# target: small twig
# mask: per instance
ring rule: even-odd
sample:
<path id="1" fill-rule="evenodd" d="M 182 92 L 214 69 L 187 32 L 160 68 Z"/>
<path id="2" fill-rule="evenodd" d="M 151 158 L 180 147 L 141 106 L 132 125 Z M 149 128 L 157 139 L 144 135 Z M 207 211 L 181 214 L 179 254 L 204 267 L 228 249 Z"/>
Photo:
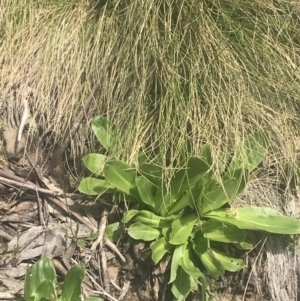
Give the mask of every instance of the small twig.
<path id="1" fill-rule="evenodd" d="M 7 240 L 10 241 L 14 238 L 12 236 L 8 234 L 4 231 L 0 229 L 0 237 L 2 237 Z"/>
<path id="2" fill-rule="evenodd" d="M 45 222 L 43 214 L 43 210 L 42 209 L 43 207 L 41 198 L 40 198 L 38 190 L 36 188 L 36 192 L 38 207 L 39 217 L 40 225 L 44 226 L 45 228 Z"/>
<path id="3" fill-rule="evenodd" d="M 116 245 L 112 242 L 106 237 L 104 237 L 104 242 L 107 247 L 115 254 L 125 263 L 126 263 L 126 261 L 125 257 L 121 254 Z M 93 244 L 91 248 L 92 251 L 95 251 L 97 246 L 100 242 L 101 238 L 99 233 L 99 235 L 97 239 Z M 105 234 L 105 230 L 104 228 L 104 232 Z"/>
<path id="4" fill-rule="evenodd" d="M 43 216 L 47 218 L 46 219 L 45 223 L 47 223 L 48 225 L 49 219 L 49 207 L 48 207 L 49 205 L 46 200 L 45 198 L 42 199 L 43 205 Z"/>
<path id="5" fill-rule="evenodd" d="M 91 251 L 95 251 L 96 250 L 98 245 L 100 245 L 100 250 L 102 249 L 103 245 L 103 241 L 106 227 L 107 217 L 107 212 L 105 209 L 102 213 L 102 216 L 99 227 L 99 231 L 98 232 L 99 234 L 97 238 L 93 243 L 91 247 Z M 103 213 L 105 212 L 106 214 Z"/>
<path id="6" fill-rule="evenodd" d="M 118 301 L 120 300 L 116 299 L 105 291 L 93 278 L 89 273 L 90 272 L 86 271 L 86 274 L 97 288 L 102 292 L 96 291 L 91 290 L 91 292 L 96 293 L 102 295 L 104 295 L 113 301 Z"/>
<path id="7" fill-rule="evenodd" d="M 25 188 L 30 190 L 37 191 L 46 195 L 48 200 L 58 206 L 62 209 L 67 213 L 69 213 L 82 223 L 86 225 L 87 227 L 93 231 L 94 231 L 95 227 L 88 221 L 83 218 L 82 217 L 82 216 L 77 213 L 73 211 L 58 197 L 58 193 L 54 192 L 51 191 L 47 189 L 41 188 L 33 184 L 33 185 L 22 183 L 12 180 L 1 177 L 0 178 L 0 182 L 18 187 L 19 188 Z"/>
<path id="8" fill-rule="evenodd" d="M 30 181 L 16 175 L 15 174 L 14 172 L 8 169 L 2 165 L 0 165 L 0 176 L 6 178 L 4 179 L 9 179 L 14 180 L 18 182 L 21 182 L 26 184 L 30 184 L 34 185 L 33 182 Z"/>
<path id="9" fill-rule="evenodd" d="M 17 141 L 20 142 L 22 137 L 23 131 L 27 120 L 30 115 L 30 111 L 29 107 L 28 100 L 26 97 L 24 100 L 24 109 L 21 120 L 18 132 L 18 136 Z"/>
<path id="10" fill-rule="evenodd" d="M 94 226 L 96 229 L 98 224 L 98 223 L 93 216 L 89 210 L 84 207 L 83 206 L 83 210 L 86 216 L 89 220 Z"/>
<path id="11" fill-rule="evenodd" d="M 104 245 L 104 240 L 106 225 L 107 224 L 108 212 L 105 208 L 102 213 L 99 230 L 100 244 L 99 242 L 100 250 L 101 264 L 102 270 L 102 274 L 104 286 L 105 291 L 109 293 L 110 291 L 110 285 L 109 276 L 107 268 L 107 263 L 105 251 L 103 247 Z"/>
<path id="12" fill-rule="evenodd" d="M 121 254 L 116 245 L 112 242 L 106 237 L 105 238 L 105 243 L 108 248 L 112 250 L 112 252 L 116 254 L 125 264 L 126 262 L 126 261 L 125 257 Z"/>
<path id="13" fill-rule="evenodd" d="M 264 240 L 257 256 L 252 267 L 251 271 L 250 271 L 248 279 L 246 284 L 245 287 L 243 296 L 242 301 L 246 300 L 245 299 L 246 294 L 250 279 L 254 271 L 255 266 L 258 259 L 268 238 L 268 235 Z"/>
<path id="14" fill-rule="evenodd" d="M 81 215 L 73 211 L 59 198 L 58 198 L 47 196 L 46 199 L 58 206 L 62 209 L 67 213 L 70 214 L 78 220 L 83 224 L 85 224 L 88 228 L 94 232 L 95 230 L 95 229 L 94 225 L 89 222 L 89 221 L 84 219 Z"/>
<path id="15" fill-rule="evenodd" d="M 101 269 L 103 280 L 105 292 L 110 293 L 110 278 L 108 272 L 107 266 L 107 262 L 106 255 L 104 250 L 102 250 L 101 252 L 100 250 L 101 264 Z"/>
<path id="16" fill-rule="evenodd" d="M 127 293 L 130 287 L 130 281 L 126 281 L 128 282 L 125 282 L 122 288 L 121 293 L 118 299 L 120 301 L 122 301 Z"/>
<path id="17" fill-rule="evenodd" d="M 105 208 L 102 213 L 102 215 L 99 227 L 99 235 L 97 239 L 94 242 L 91 248 L 91 251 L 95 251 L 98 245 L 99 245 L 102 271 L 102 277 L 104 285 L 104 288 L 106 292 L 110 292 L 110 284 L 109 277 L 107 269 L 106 258 L 105 250 L 103 249 L 105 232 L 107 222 L 108 212 Z"/>
<path id="18" fill-rule="evenodd" d="M 20 178 L 23 181 L 21 182 L 5 178 L 1 176 L 0 177 L 0 182 L 17 187 L 22 189 L 23 188 L 34 191 L 37 191 L 46 195 L 55 197 L 60 195 L 59 194 L 59 193 L 51 191 L 50 190 L 39 187 L 34 184 L 32 182 L 24 181 L 24 179 Z M 27 183 L 31 183 L 33 184 L 27 184 Z"/>
<path id="19" fill-rule="evenodd" d="M 78 199 L 82 200 L 83 199 L 89 199 L 89 197 L 87 196 L 82 195 L 73 193 L 64 193 L 58 190 L 57 191 L 53 191 L 49 189 L 39 187 L 31 181 L 27 181 L 20 177 L 13 175 L 15 174 L 7 173 L 11 171 L 4 171 L 0 169 L 0 182 L 1 182 L 8 185 L 17 187 L 18 188 L 25 188 L 25 189 L 41 193 L 49 196 L 63 198 Z M 106 204 L 107 204 L 107 201 L 99 199 L 97 200 L 99 201 Z"/>
<path id="20" fill-rule="evenodd" d="M 110 283 L 112 284 L 115 289 L 121 292 L 122 290 L 117 284 L 114 280 L 110 279 Z"/>

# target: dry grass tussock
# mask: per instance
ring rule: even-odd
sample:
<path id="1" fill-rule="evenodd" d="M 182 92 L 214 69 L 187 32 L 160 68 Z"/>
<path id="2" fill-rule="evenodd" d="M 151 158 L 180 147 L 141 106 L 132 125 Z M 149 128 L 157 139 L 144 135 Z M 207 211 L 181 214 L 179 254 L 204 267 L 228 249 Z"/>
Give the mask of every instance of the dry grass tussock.
<path id="1" fill-rule="evenodd" d="M 2 116 L 11 120 L 12 112 L 22 112 L 22 102 L 28 93 L 28 86 L 32 89 L 30 95 L 31 122 L 43 133 L 51 130 L 56 143 L 60 143 L 63 136 L 72 126 L 72 122 L 95 83 L 101 78 L 101 86 L 71 146 L 71 156 L 75 158 L 99 148 L 91 134 L 89 126 L 90 118 L 98 114 L 106 114 L 120 131 L 118 143 L 112 155 L 135 161 L 141 149 L 168 159 L 172 162 L 187 151 L 187 141 L 191 142 L 191 154 L 198 154 L 201 144 L 210 143 L 218 166 L 223 167 L 235 148 L 246 134 L 257 128 L 271 131 L 273 135 L 272 148 L 264 165 L 266 174 L 273 173 L 272 181 L 256 181 L 258 187 L 270 187 L 275 183 L 288 180 L 297 170 L 298 140 L 300 136 L 299 106 L 300 102 L 300 25 L 300 3 L 296 1 L 247 1 L 243 0 L 229 1 L 195 0 L 183 1 L 149 0 L 145 1 L 43 0 L 1 0 L 0 5 L 0 83 Z M 264 206 L 262 198 L 259 203 Z"/>

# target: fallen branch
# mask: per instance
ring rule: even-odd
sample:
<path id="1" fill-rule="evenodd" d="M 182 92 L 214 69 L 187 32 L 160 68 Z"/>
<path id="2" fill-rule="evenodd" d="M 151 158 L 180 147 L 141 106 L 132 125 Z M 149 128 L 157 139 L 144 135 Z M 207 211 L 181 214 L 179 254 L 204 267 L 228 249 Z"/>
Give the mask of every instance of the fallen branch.
<path id="1" fill-rule="evenodd" d="M 120 252 L 115 244 L 107 238 L 105 238 L 105 245 L 114 253 L 125 263 L 126 263 L 126 259 L 125 258 Z"/>
<path id="2" fill-rule="evenodd" d="M 13 238 L 13 237 L 4 231 L 0 229 L 0 237 L 1 237 L 7 240 L 7 241 L 11 241 Z"/>
<path id="3" fill-rule="evenodd" d="M 54 197 L 63 198 L 68 198 L 78 200 L 86 200 L 88 199 L 93 200 L 95 199 L 85 195 L 84 195 L 73 193 L 64 193 L 59 190 L 55 191 L 46 188 L 42 188 L 33 183 L 34 182 L 24 180 L 24 179 L 15 175 L 9 171 L 10 170 L 6 171 L 0 169 L 0 183 L 2 183 L 13 187 L 16 188 L 34 191 L 34 192 L 38 192 L 42 194 Z M 104 200 L 98 198 L 97 201 L 102 203 L 106 205 L 109 205 L 106 200 L 102 199 Z"/>
<path id="4" fill-rule="evenodd" d="M 14 172 L 9 169 L 8 169 L 2 165 L 0 165 L 0 177 L 4 177 L 6 179 L 10 179 L 18 182 L 21 183 L 33 185 L 35 185 L 34 183 L 30 181 L 16 175 L 15 174 Z"/>
<path id="5" fill-rule="evenodd" d="M 45 195 L 56 197 L 56 196 L 60 196 L 59 193 L 60 192 L 55 192 L 39 187 L 33 183 L 28 181 L 24 181 L 21 177 L 22 182 L 20 182 L 16 180 L 8 179 L 4 177 L 0 176 L 0 182 L 5 184 L 8 185 L 12 186 L 16 188 L 29 190 L 37 192 L 35 191 L 37 191 Z M 27 184 L 30 183 L 32 184 Z"/>
<path id="6" fill-rule="evenodd" d="M 69 200 L 67 198 L 61 199 L 58 192 L 54 192 L 50 190 L 38 187 L 38 186 L 32 183 L 33 184 L 27 184 L 23 182 L 19 182 L 14 180 L 4 178 L 4 177 L 0 176 L 0 182 L 21 189 L 26 189 L 31 190 L 36 192 L 37 191 L 45 195 L 48 201 L 62 209 L 66 213 L 70 214 L 93 231 L 95 231 L 95 227 L 89 221 L 84 219 L 81 215 L 71 210 L 68 205 L 64 204 Z M 72 200 L 71 203 L 73 203 Z"/>
<path id="7" fill-rule="evenodd" d="M 62 200 L 52 197 L 46 196 L 46 199 L 54 204 L 58 206 L 65 211 L 65 213 L 71 214 L 74 217 L 83 224 L 85 224 L 88 228 L 94 232 L 95 232 L 95 228 L 94 225 L 87 220 L 85 219 L 79 214 L 71 210 L 68 205 L 65 204 Z"/>
<path id="8" fill-rule="evenodd" d="M 122 301 L 126 295 L 130 287 L 130 283 L 131 285 L 130 281 L 126 281 L 123 286 L 121 292 L 121 293 L 118 299 L 120 301 Z"/>
<path id="9" fill-rule="evenodd" d="M 100 223 L 99 232 L 99 236 L 100 256 L 101 260 L 102 274 L 105 292 L 110 293 L 110 278 L 108 273 L 107 266 L 106 261 L 107 263 L 106 255 L 103 247 L 104 245 L 104 240 L 105 232 L 107 221 L 108 215 L 108 211 L 104 209 L 102 213 L 102 217 Z"/>

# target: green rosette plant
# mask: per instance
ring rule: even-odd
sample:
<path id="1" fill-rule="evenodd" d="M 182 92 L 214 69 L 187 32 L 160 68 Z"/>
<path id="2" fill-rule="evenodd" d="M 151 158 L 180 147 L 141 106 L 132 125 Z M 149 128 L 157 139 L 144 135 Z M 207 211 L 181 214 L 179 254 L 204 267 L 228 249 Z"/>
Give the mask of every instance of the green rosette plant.
<path id="1" fill-rule="evenodd" d="M 117 191 L 125 194 L 133 204 L 132 208 L 124 214 L 123 219 L 127 229 L 128 235 L 137 240 L 149 241 L 152 252 L 152 259 L 155 264 L 159 263 L 167 252 L 172 254 L 169 284 L 175 300 L 185 300 L 189 293 L 198 289 L 198 283 L 201 283 L 202 300 L 209 300 L 207 274 L 214 278 L 220 277 L 225 271 L 236 272 L 244 268 L 245 264 L 242 259 L 232 257 L 225 252 L 224 244 L 230 244 L 240 249 L 249 249 L 253 247 L 248 236 L 249 231 L 261 231 L 282 234 L 300 234 L 300 223 L 297 219 L 286 216 L 277 211 L 270 208 L 248 206 L 241 208 L 234 207 L 234 201 L 244 190 L 253 172 L 263 160 L 268 151 L 269 139 L 267 134 L 261 131 L 257 131 L 245 138 L 242 144 L 235 154 L 230 164 L 220 179 L 215 176 L 213 161 L 209 145 L 203 145 L 200 155 L 196 157 L 192 156 L 176 171 L 168 182 L 164 181 L 164 172 L 160 165 L 145 160 L 145 156 L 141 155 L 137 167 L 120 160 L 97 154 L 89 154 L 82 159 L 85 165 L 95 176 L 83 178 L 78 189 L 83 193 L 94 195 L 101 193 Z M 92 128 L 101 144 L 109 151 L 116 136 L 116 131 L 105 117 L 100 116 L 93 119 Z M 123 223 L 116 223 L 106 227 L 110 237 L 120 229 Z"/>
<path id="2" fill-rule="evenodd" d="M 25 301 L 81 301 L 81 285 L 83 280 L 85 276 L 85 271 L 82 265 L 77 265 L 71 268 L 66 275 L 64 281 L 61 285 L 61 290 L 59 287 L 55 270 L 50 259 L 45 257 L 39 260 L 34 264 L 32 268 L 27 271 L 25 278 L 24 293 Z M 83 301 L 103 301 L 103 299 L 99 298 L 88 298 Z"/>

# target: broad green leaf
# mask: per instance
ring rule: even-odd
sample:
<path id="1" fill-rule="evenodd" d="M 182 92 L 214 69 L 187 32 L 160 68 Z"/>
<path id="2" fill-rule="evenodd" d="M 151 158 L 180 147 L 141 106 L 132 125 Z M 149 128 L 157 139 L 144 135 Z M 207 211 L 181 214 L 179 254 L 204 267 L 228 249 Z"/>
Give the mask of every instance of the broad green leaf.
<path id="1" fill-rule="evenodd" d="M 195 224 L 198 219 L 197 215 L 195 214 L 188 214 L 190 215 L 180 217 L 172 223 L 171 230 L 172 228 L 171 233 L 169 237 L 169 242 L 174 245 L 178 245 L 187 242 L 188 239 L 193 229 L 194 224 Z"/>
<path id="2" fill-rule="evenodd" d="M 177 273 L 178 267 L 181 262 L 183 255 L 183 250 L 184 246 L 182 245 L 178 245 L 180 246 L 176 246 L 174 251 L 173 253 L 171 265 L 170 279 L 168 283 L 170 283 L 174 282 L 177 276 Z"/>
<path id="3" fill-rule="evenodd" d="M 44 280 L 38 287 L 35 294 L 34 300 L 52 300 L 55 295 L 56 297 L 56 291 L 53 282 L 47 279 L 48 280 Z"/>
<path id="4" fill-rule="evenodd" d="M 229 243 L 238 243 L 244 241 L 246 237 L 246 231 L 239 229 L 240 228 L 225 225 L 221 222 L 220 222 L 213 220 L 209 220 L 202 225 L 202 230 L 204 237 L 209 239 L 209 240 L 222 242 Z"/>
<path id="5" fill-rule="evenodd" d="M 212 277 L 217 278 L 223 274 L 224 272 L 224 268 L 220 261 L 216 258 L 212 252 L 210 247 L 209 246 L 209 241 L 208 239 L 203 237 L 201 231 L 197 231 L 195 234 L 193 241 L 193 249 L 194 251 L 200 259 L 206 268 L 208 272 Z"/>
<path id="6" fill-rule="evenodd" d="M 171 180 L 171 194 L 174 199 L 177 199 L 181 197 L 184 192 L 204 175 L 204 173 L 208 171 L 210 167 L 206 161 L 196 157 L 191 157 L 188 162 L 187 168 L 184 168 L 176 172 L 173 176 Z"/>
<path id="7" fill-rule="evenodd" d="M 230 173 L 237 169 L 241 168 L 246 169 L 250 172 L 253 170 L 261 163 L 268 151 L 269 144 L 269 140 L 268 133 L 259 130 L 245 138 L 242 144 L 236 153 L 229 167 L 228 172 Z"/>
<path id="8" fill-rule="evenodd" d="M 85 271 L 82 265 L 76 265 L 69 270 L 65 277 L 64 282 L 62 286 L 62 292 L 61 296 L 58 300 L 65 301 L 81 301 L 81 284 L 85 276 Z"/>
<path id="9" fill-rule="evenodd" d="M 106 163 L 104 169 L 104 174 L 106 179 L 110 184 L 118 189 L 123 192 L 134 197 L 135 199 L 140 200 L 140 198 L 136 187 L 135 186 L 136 171 L 131 166 L 124 162 L 119 160 L 111 160 Z"/>
<path id="10" fill-rule="evenodd" d="M 150 226 L 148 226 L 140 222 L 137 222 L 129 226 L 128 231 L 129 236 L 137 240 L 150 241 L 152 241 L 159 238 L 161 235 L 161 231 Z"/>
<path id="11" fill-rule="evenodd" d="M 272 233 L 283 234 L 300 234 L 300 221 L 294 218 L 282 215 L 278 212 L 272 209 L 262 207 L 260 210 L 258 207 L 246 207 L 234 209 L 235 208 L 212 211 L 204 215 L 206 217 L 221 221 L 227 224 L 236 226 L 241 229 L 250 230 L 254 230 L 258 231 L 260 230 Z M 268 213 L 272 213 L 272 215 L 264 214 L 264 212 Z"/>
<path id="12" fill-rule="evenodd" d="M 227 243 L 235 243 L 242 242 L 246 235 L 246 232 L 242 230 L 235 227 L 226 227 L 222 229 L 217 229 L 214 231 L 203 234 L 205 235 L 203 236 L 213 241 L 217 241 Z"/>
<path id="13" fill-rule="evenodd" d="M 202 227 L 205 222 L 204 222 L 200 220 L 199 220 L 197 224 L 197 225 L 194 226 L 193 229 L 192 233 L 193 237 L 194 237 L 196 233 L 200 231 L 200 232 L 203 237 L 202 232 Z"/>
<path id="14" fill-rule="evenodd" d="M 45 280 L 50 281 L 55 287 L 56 281 L 56 273 L 54 268 L 49 258 L 42 258 L 36 262 L 31 269 L 28 270 L 25 277 L 25 283 L 24 290 L 25 300 L 34 300 L 35 296 L 36 296 L 38 287 L 40 286 L 42 282 L 47 281 Z"/>
<path id="15" fill-rule="evenodd" d="M 146 162 L 139 164 L 138 170 L 141 175 L 147 179 L 155 186 L 157 186 L 160 181 L 162 180 L 162 176 L 163 172 L 162 167 L 153 163 L 144 163 Z"/>
<path id="16" fill-rule="evenodd" d="M 217 278 L 224 274 L 224 267 L 218 259 L 216 259 L 216 258 L 210 250 L 209 250 L 204 253 L 199 255 L 199 257 L 203 264 L 207 270 L 207 271 L 213 278 Z"/>
<path id="17" fill-rule="evenodd" d="M 202 233 L 210 232 L 215 230 L 216 229 L 222 229 L 224 227 L 224 223 L 214 220 L 210 219 L 208 220 L 202 223 L 202 224 L 196 228 L 193 229 L 200 229 Z"/>
<path id="18" fill-rule="evenodd" d="M 253 245 L 251 241 L 247 236 L 244 241 L 240 243 L 234 244 L 236 248 L 240 249 L 241 250 L 249 250 L 253 249 L 254 246 Z"/>
<path id="19" fill-rule="evenodd" d="M 81 248 L 85 248 L 86 246 L 86 242 L 83 240 L 77 240 L 76 245 L 77 243 L 77 247 Z"/>
<path id="20" fill-rule="evenodd" d="M 202 299 L 200 300 L 207 301 L 213 301 L 210 297 L 208 293 L 206 292 L 209 291 L 209 286 L 206 279 L 206 276 L 203 272 L 202 275 L 201 275 L 199 280 L 201 284 L 201 295 Z"/>
<path id="21" fill-rule="evenodd" d="M 93 241 L 97 239 L 99 237 L 99 233 L 98 232 L 95 232 L 91 233 L 89 237 L 86 238 L 87 241 Z"/>
<path id="22" fill-rule="evenodd" d="M 203 186 L 203 182 L 202 179 L 200 179 L 186 191 L 184 195 L 172 205 L 168 211 L 168 214 L 173 214 L 179 211 L 184 208 L 188 207 L 189 206 L 193 206 L 193 204 L 199 203 L 201 200 L 201 195 Z"/>
<path id="23" fill-rule="evenodd" d="M 251 214 L 262 215 L 279 216 L 285 216 L 282 213 L 272 208 L 266 207 L 262 207 L 252 206 L 250 207 L 245 207 L 240 209 L 240 211 L 244 212 L 248 212 L 250 210 L 248 209 L 243 209 L 246 208 L 251 208 Z"/>
<path id="24" fill-rule="evenodd" d="M 110 240 L 114 242 L 118 241 L 120 239 L 121 235 L 124 230 L 124 224 L 120 222 L 117 222 L 110 224 L 106 226 L 105 233 L 105 234 L 109 239 Z"/>
<path id="25" fill-rule="evenodd" d="M 130 210 L 124 213 L 123 216 L 123 220 L 125 224 L 129 222 L 132 218 L 140 212 L 140 211 L 136 209 L 131 209 L 133 210 Z"/>
<path id="26" fill-rule="evenodd" d="M 98 116 L 93 118 L 91 125 L 92 129 L 98 140 L 101 144 L 107 151 L 111 151 L 112 148 L 116 142 L 116 137 L 117 137 L 115 129 L 107 118 L 103 116 Z"/>
<path id="27" fill-rule="evenodd" d="M 200 154 L 201 158 L 205 160 L 209 166 L 212 166 L 213 162 L 210 146 L 207 144 L 205 144 L 201 146 Z"/>
<path id="28" fill-rule="evenodd" d="M 194 265 L 194 259 L 192 255 L 191 251 L 189 247 L 189 244 L 185 244 L 187 248 L 183 249 L 183 255 L 180 265 L 188 275 L 196 279 L 198 279 L 202 274 L 200 270 Z"/>
<path id="29" fill-rule="evenodd" d="M 226 176 L 224 180 L 222 186 L 216 182 L 212 181 L 212 185 L 209 185 L 209 189 L 203 196 L 201 204 L 196 204 L 198 205 L 198 209 L 201 215 L 203 215 L 210 211 L 220 209 L 224 205 L 229 202 L 235 199 L 238 194 L 242 192 L 246 185 L 246 178 L 244 175 L 245 170 L 238 170 L 233 174 L 236 176 L 230 179 Z"/>
<path id="30" fill-rule="evenodd" d="M 78 187 L 78 190 L 82 193 L 89 195 L 98 195 L 104 193 L 110 193 L 114 191 L 113 187 L 110 184 L 110 183 L 105 180 L 103 180 L 91 177 L 85 177 L 80 183 Z"/>
<path id="31" fill-rule="evenodd" d="M 141 176 L 135 179 L 135 182 L 140 196 L 143 203 L 144 203 L 147 205 L 151 206 L 151 208 L 155 208 L 154 193 L 155 195 L 155 188 L 151 182 L 145 178 Z"/>
<path id="32" fill-rule="evenodd" d="M 236 190 L 237 182 L 235 179 L 227 180 L 224 184 L 223 182 L 223 186 L 216 181 L 212 179 L 207 185 L 206 191 L 202 194 L 201 202 L 196 204 L 200 215 L 204 215 L 207 212 L 218 209 L 231 200 L 230 199 L 230 198 L 227 191 L 229 191 L 229 194 L 233 194 Z"/>
<path id="33" fill-rule="evenodd" d="M 248 182 L 249 178 L 249 171 L 246 169 L 237 169 L 230 173 L 231 174 L 227 173 L 222 177 L 222 182 L 224 182 L 231 179 L 236 179 L 239 184 L 235 193 L 236 194 L 232 196 L 232 200 L 234 200 L 239 194 L 243 192 Z"/>
<path id="34" fill-rule="evenodd" d="M 164 216 L 168 215 L 168 210 L 172 204 L 173 203 L 176 201 L 171 195 L 165 183 L 161 180 L 161 182 L 160 182 L 157 190 L 154 197 L 155 207 L 155 213 L 156 211 L 159 215 Z"/>
<path id="35" fill-rule="evenodd" d="M 147 156 L 145 152 L 142 152 L 138 154 L 138 164 L 139 166 L 145 163 L 148 163 L 150 160 L 148 156 Z"/>
<path id="36" fill-rule="evenodd" d="M 197 278 L 194 278 L 190 276 L 190 287 L 192 291 L 197 291 L 198 289 L 198 282 Z"/>
<path id="37" fill-rule="evenodd" d="M 211 248 L 211 250 L 215 258 L 220 261 L 226 271 L 235 272 L 239 271 L 245 267 L 245 264 L 243 260 L 230 257 L 226 254 L 215 249 Z"/>
<path id="38" fill-rule="evenodd" d="M 168 240 L 169 240 L 169 237 L 171 233 L 171 227 L 165 227 L 167 228 L 163 228 L 162 231 L 163 236 Z"/>
<path id="39" fill-rule="evenodd" d="M 180 266 L 178 267 L 177 276 L 171 288 L 171 290 L 177 301 L 184 301 L 190 292 L 191 288 L 190 277 Z"/>
<path id="40" fill-rule="evenodd" d="M 92 153 L 87 155 L 82 158 L 84 165 L 93 173 L 97 175 L 101 175 L 103 174 L 103 170 L 106 160 L 107 162 L 107 158 L 106 156 L 101 154 Z"/>
<path id="41" fill-rule="evenodd" d="M 173 221 L 176 216 L 167 217 L 163 217 L 156 215 L 153 213 L 149 211 L 145 210 L 141 210 L 133 217 L 133 221 L 136 222 L 140 222 L 146 225 L 156 228 L 163 228 L 167 227 L 171 225 Z"/>
<path id="42" fill-rule="evenodd" d="M 152 254 L 151 256 L 154 263 L 157 264 L 170 249 L 174 248 L 174 246 L 170 244 L 166 241 L 165 237 L 162 237 L 157 240 L 151 243 L 150 245 L 151 251 L 152 249 Z"/>
<path id="43" fill-rule="evenodd" d="M 185 208 L 193 205 L 193 198 L 190 191 L 187 191 L 180 199 L 173 203 L 168 211 L 168 215 L 176 213 Z"/>
<path id="44" fill-rule="evenodd" d="M 207 238 L 204 238 L 204 237 L 201 231 L 197 231 L 194 235 L 193 242 L 193 248 L 194 250 L 198 255 L 204 253 L 208 250 L 209 244 L 209 242 Z"/>

